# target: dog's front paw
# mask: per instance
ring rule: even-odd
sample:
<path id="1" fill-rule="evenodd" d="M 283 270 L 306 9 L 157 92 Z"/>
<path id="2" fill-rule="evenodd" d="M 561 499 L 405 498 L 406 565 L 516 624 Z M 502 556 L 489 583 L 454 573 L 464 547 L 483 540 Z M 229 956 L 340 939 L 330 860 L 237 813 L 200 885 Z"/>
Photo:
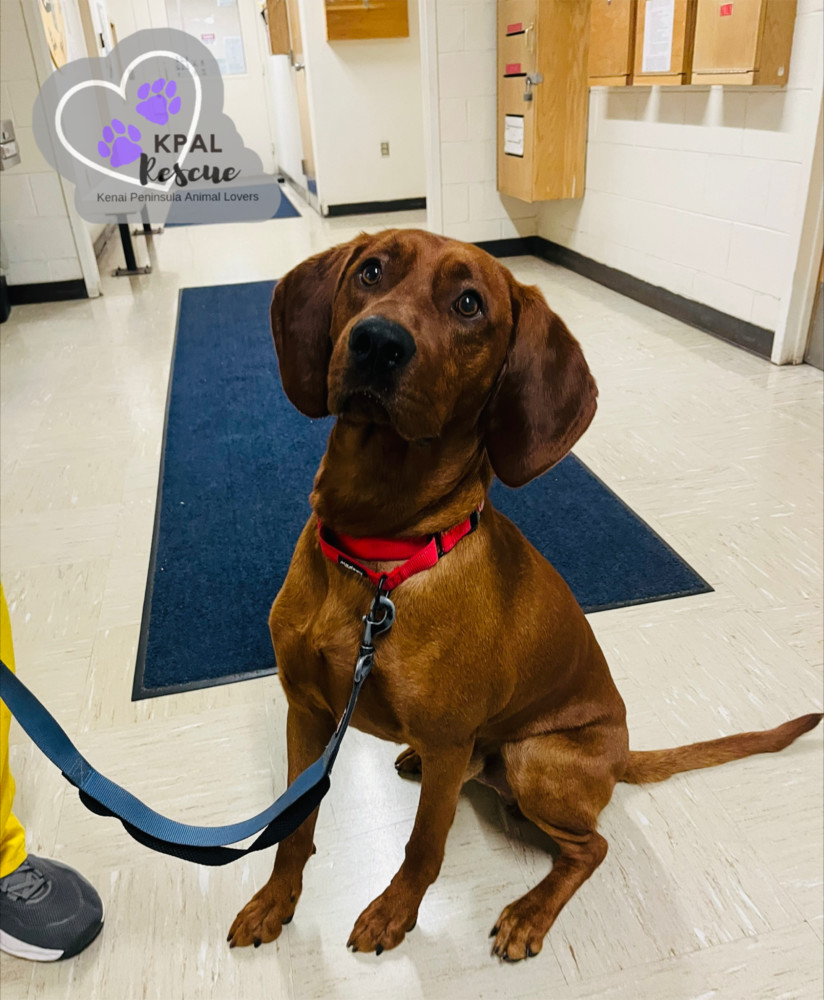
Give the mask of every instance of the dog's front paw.
<path id="1" fill-rule="evenodd" d="M 404 776 L 421 775 L 422 771 L 421 757 L 413 748 L 408 747 L 398 756 L 395 762 L 395 768 L 398 773 Z"/>
<path id="2" fill-rule="evenodd" d="M 541 907 L 525 896 L 504 909 L 490 935 L 495 938 L 492 948 L 492 954 L 507 962 L 515 962 L 537 955 L 542 949 L 544 937 L 548 930 L 545 913 Z"/>
<path id="3" fill-rule="evenodd" d="M 357 920 L 346 946 L 356 952 L 374 952 L 379 955 L 384 951 L 396 947 L 415 925 L 417 917 L 417 906 L 412 907 L 409 903 L 401 899 L 389 888 L 368 906 Z"/>
<path id="4" fill-rule="evenodd" d="M 227 939 L 232 948 L 253 945 L 257 948 L 260 944 L 271 942 L 279 937 L 283 926 L 291 921 L 296 906 L 299 892 L 290 893 L 281 886 L 270 881 L 267 885 L 257 892 L 236 917 L 232 925 Z"/>

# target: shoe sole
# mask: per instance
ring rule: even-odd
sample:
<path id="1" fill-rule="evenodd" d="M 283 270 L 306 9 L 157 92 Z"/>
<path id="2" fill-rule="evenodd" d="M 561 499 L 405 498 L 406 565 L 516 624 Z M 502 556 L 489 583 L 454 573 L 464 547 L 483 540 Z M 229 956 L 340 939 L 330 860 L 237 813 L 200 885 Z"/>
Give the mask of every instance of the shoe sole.
<path id="1" fill-rule="evenodd" d="M 18 958 L 32 961 L 45 962 L 53 962 L 65 958 L 70 958 L 82 951 L 96 938 L 103 926 L 102 919 L 99 924 L 92 926 L 87 934 L 67 950 L 45 948 L 17 939 L 7 932 L 0 930 L 0 951 Z"/>
<path id="2" fill-rule="evenodd" d="M 59 960 L 63 955 L 63 949 L 46 949 L 18 939 L 4 931 L 0 930 L 0 951 L 18 958 L 34 961 L 49 962 Z"/>

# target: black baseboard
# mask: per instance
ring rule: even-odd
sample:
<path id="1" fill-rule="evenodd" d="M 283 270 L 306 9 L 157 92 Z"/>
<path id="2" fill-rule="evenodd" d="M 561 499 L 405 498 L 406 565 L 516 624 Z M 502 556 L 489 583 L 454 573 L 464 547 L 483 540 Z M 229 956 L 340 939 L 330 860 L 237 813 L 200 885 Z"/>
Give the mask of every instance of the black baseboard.
<path id="1" fill-rule="evenodd" d="M 9 300 L 12 306 L 47 302 L 82 299 L 89 298 L 84 279 L 72 279 L 60 281 L 14 285 L 8 287 Z"/>
<path id="2" fill-rule="evenodd" d="M 414 198 L 333 205 L 328 206 L 326 216 L 330 217 L 414 210 L 426 208 L 426 197 L 420 197 Z"/>
<path id="3" fill-rule="evenodd" d="M 589 258 L 573 250 L 539 236 L 524 237 L 481 242 L 476 244 L 494 256 L 517 256 L 530 254 L 573 271 L 674 318 L 693 326 L 766 359 L 771 357 L 774 332 L 677 294 Z"/>
<path id="4" fill-rule="evenodd" d="M 484 250 L 494 257 L 537 255 L 532 243 L 533 237 L 515 237 L 477 242 L 475 245 Z"/>

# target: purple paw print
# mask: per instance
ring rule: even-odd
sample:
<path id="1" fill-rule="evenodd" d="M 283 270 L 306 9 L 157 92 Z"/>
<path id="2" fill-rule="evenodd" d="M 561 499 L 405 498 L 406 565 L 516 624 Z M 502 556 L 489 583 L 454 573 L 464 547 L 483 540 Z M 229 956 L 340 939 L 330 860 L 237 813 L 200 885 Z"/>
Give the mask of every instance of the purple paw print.
<path id="1" fill-rule="evenodd" d="M 110 165 L 115 168 L 131 163 L 140 157 L 142 152 L 141 148 L 137 143 L 141 137 L 141 133 L 136 127 L 129 125 L 127 129 L 123 122 L 117 119 L 112 119 L 111 125 L 103 128 L 102 139 L 98 144 L 98 152 L 101 157 L 110 161 Z"/>
<path id="2" fill-rule="evenodd" d="M 141 86 L 138 91 L 138 97 L 141 102 L 136 105 L 136 111 L 153 124 L 164 125 L 168 122 L 170 115 L 176 115 L 181 109 L 181 98 L 175 94 L 177 89 L 175 81 L 168 81 L 164 78 L 159 78 L 150 85 L 146 83 Z"/>

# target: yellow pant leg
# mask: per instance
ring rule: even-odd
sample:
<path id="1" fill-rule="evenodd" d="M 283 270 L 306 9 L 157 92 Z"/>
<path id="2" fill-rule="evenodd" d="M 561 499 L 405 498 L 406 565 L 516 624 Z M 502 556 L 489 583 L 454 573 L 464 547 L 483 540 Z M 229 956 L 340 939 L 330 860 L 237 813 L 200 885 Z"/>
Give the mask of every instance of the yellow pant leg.
<path id="1" fill-rule="evenodd" d="M 5 704 L 0 700 L 0 878 L 12 872 L 26 859 L 25 836 L 24 829 L 11 811 L 15 792 L 15 783 L 9 769 L 8 758 L 8 738 L 11 715 Z M 0 658 L 13 672 L 15 668 L 10 621 L 4 594 L 0 583 Z"/>

